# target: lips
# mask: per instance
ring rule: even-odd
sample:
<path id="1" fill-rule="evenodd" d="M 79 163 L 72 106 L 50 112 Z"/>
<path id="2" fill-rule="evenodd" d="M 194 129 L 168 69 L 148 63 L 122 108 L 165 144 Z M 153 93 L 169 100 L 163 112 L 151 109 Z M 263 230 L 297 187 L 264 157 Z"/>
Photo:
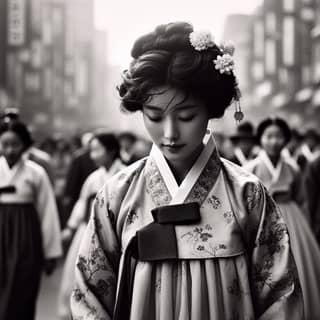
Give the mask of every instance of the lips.
<path id="1" fill-rule="evenodd" d="M 163 147 L 172 152 L 177 151 L 178 151 L 186 145 L 183 144 L 162 144 Z"/>

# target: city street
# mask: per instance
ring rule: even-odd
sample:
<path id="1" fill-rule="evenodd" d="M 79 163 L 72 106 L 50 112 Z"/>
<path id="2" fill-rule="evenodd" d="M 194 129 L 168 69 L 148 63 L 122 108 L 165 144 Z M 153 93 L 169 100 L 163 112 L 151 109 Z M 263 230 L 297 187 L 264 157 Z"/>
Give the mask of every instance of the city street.
<path id="1" fill-rule="evenodd" d="M 37 307 L 37 315 L 36 320 L 58 320 L 57 304 L 58 292 L 62 275 L 63 263 L 60 263 L 58 267 L 53 274 L 49 277 L 44 274 L 43 273 L 41 288 L 38 300 Z"/>

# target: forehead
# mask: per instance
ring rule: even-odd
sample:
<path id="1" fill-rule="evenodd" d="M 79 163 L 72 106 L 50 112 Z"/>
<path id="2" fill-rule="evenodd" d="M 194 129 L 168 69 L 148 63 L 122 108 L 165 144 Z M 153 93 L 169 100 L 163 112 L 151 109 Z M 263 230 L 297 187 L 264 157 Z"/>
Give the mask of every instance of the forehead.
<path id="1" fill-rule="evenodd" d="M 21 140 L 18 134 L 13 131 L 9 130 L 10 131 L 6 131 L 0 134 L 0 140 L 3 141 L 9 142 L 14 141 L 14 142 L 18 141 L 20 142 Z"/>
<path id="2" fill-rule="evenodd" d="M 100 141 L 96 138 L 92 138 L 90 142 L 90 145 L 92 148 L 103 147 L 103 146 Z"/>
<path id="3" fill-rule="evenodd" d="M 151 108 L 149 109 L 155 108 L 163 111 L 171 109 L 175 107 L 193 106 L 199 103 L 195 98 L 187 94 L 181 90 L 172 87 L 166 86 L 160 86 L 153 89 L 149 91 L 150 97 L 144 105 L 145 108 Z"/>
<path id="4" fill-rule="evenodd" d="M 264 133 L 283 133 L 283 129 L 278 125 L 273 123 L 274 124 L 271 124 L 265 128 Z"/>

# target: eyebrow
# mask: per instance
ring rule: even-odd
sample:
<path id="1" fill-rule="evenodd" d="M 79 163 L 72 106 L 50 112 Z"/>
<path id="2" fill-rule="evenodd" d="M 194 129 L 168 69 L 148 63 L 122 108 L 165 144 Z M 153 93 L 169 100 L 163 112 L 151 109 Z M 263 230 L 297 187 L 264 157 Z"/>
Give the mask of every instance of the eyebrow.
<path id="1" fill-rule="evenodd" d="M 197 105 L 193 104 L 188 104 L 186 105 L 179 105 L 174 108 L 174 110 L 178 110 L 181 111 L 179 110 L 193 109 L 197 107 Z M 147 104 L 144 104 L 144 107 L 151 110 L 156 111 L 162 111 L 162 108 L 160 107 Z"/>

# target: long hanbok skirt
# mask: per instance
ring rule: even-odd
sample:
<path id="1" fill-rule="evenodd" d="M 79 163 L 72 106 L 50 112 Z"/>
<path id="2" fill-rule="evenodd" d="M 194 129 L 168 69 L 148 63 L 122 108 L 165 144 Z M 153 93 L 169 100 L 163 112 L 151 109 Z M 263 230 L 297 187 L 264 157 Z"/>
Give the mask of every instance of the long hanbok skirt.
<path id="1" fill-rule="evenodd" d="M 43 256 L 41 230 L 37 212 L 32 204 L 2 204 L 0 206 L 0 320 L 33 320 L 35 317 L 36 301 L 39 289 L 41 274 L 43 263 Z"/>
<path id="2" fill-rule="evenodd" d="M 74 290 L 75 278 L 75 266 L 78 253 L 83 235 L 86 229 L 87 223 L 83 221 L 79 226 L 73 238 L 66 257 L 63 272 L 60 290 L 59 295 L 58 308 L 58 312 L 61 319 L 70 319 L 71 315 L 70 302 L 70 298 L 73 288 Z"/>
<path id="3" fill-rule="evenodd" d="M 302 212 L 294 201 L 290 201 L 288 202 L 278 202 L 278 204 L 288 227 L 293 254 L 296 262 L 304 299 L 305 319 L 310 320 L 320 319 L 320 249 L 309 225 Z"/>

